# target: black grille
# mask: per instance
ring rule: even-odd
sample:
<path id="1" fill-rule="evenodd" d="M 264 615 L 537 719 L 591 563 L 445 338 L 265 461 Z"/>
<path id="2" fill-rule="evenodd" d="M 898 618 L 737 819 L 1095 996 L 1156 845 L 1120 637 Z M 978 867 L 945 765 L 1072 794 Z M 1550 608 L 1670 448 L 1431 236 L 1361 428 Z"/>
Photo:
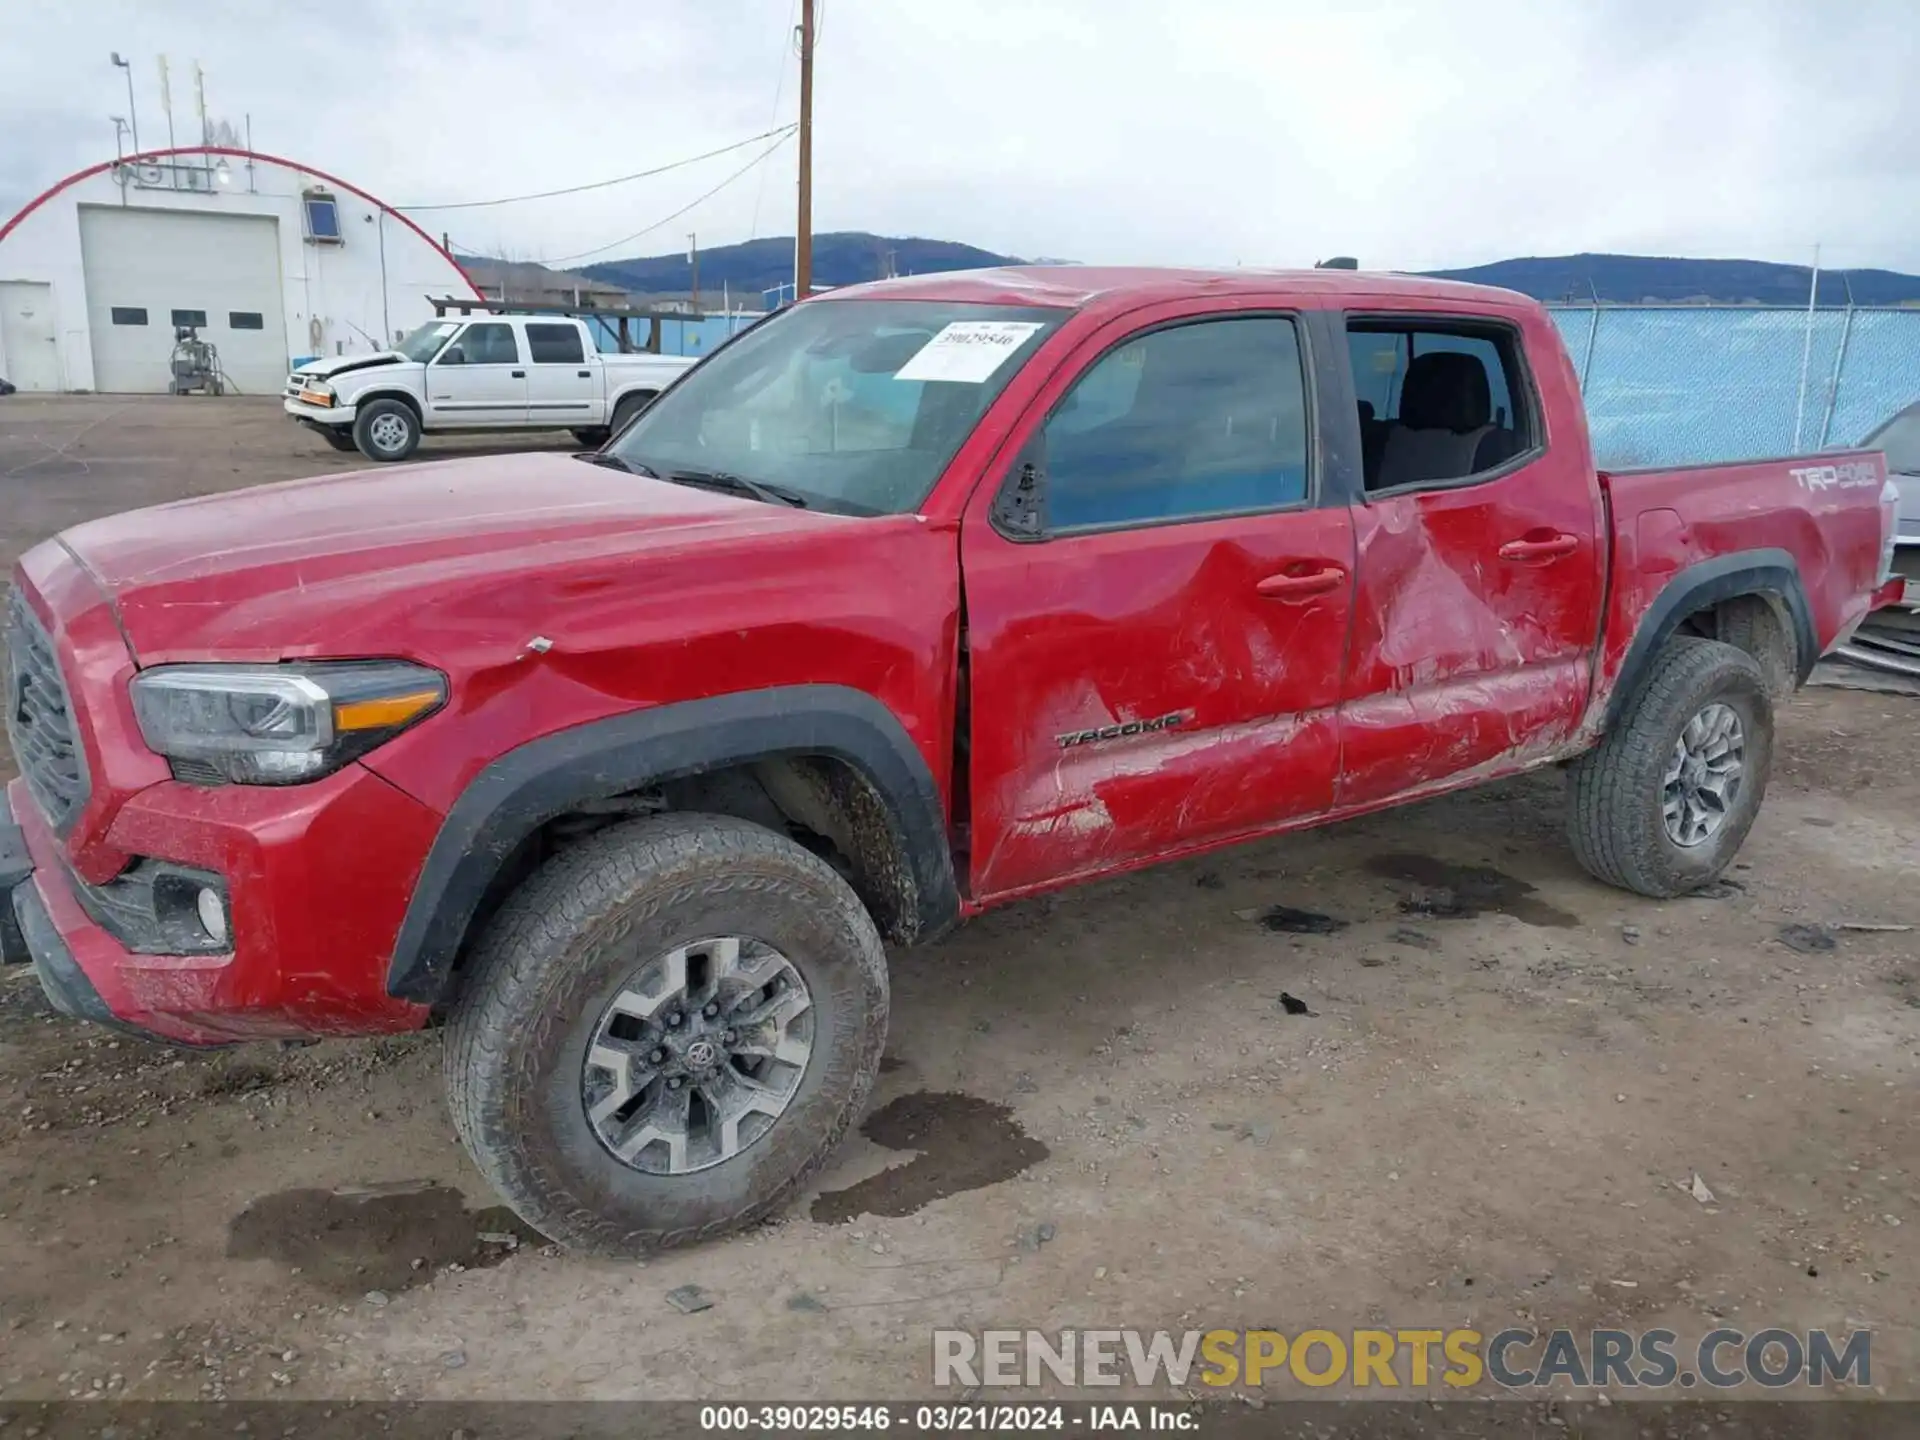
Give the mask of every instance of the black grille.
<path id="1" fill-rule="evenodd" d="M 64 826 L 86 797 L 86 774 L 67 694 L 50 638 L 17 587 L 10 596 L 8 634 L 9 660 L 6 673 L 6 728 L 11 749 L 32 794 L 55 827 Z"/>

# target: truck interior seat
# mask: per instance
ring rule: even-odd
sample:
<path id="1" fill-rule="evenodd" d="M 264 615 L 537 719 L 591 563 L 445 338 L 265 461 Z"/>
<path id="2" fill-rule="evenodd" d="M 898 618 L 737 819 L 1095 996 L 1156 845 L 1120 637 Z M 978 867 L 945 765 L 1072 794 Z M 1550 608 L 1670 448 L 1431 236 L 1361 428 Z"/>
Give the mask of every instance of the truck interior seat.
<path id="1" fill-rule="evenodd" d="M 1460 479 L 1498 466 L 1519 450 L 1514 431 L 1495 424 L 1485 364 L 1476 356 L 1454 352 L 1435 352 L 1418 356 L 1409 364 L 1402 389 L 1399 418 L 1387 423 L 1378 461 L 1367 476 L 1367 489 L 1387 489 L 1412 483 Z"/>

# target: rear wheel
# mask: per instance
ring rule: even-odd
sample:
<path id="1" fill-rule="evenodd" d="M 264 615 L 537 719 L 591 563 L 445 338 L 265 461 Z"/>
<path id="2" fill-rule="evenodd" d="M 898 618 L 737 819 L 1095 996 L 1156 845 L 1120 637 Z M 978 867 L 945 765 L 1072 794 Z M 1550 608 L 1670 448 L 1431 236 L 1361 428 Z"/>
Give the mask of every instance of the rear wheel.
<path id="1" fill-rule="evenodd" d="M 1727 643 L 1676 637 L 1658 657 L 1627 710 L 1595 750 L 1579 758 L 1571 767 L 1569 838 L 1578 859 L 1591 874 L 1610 884 L 1656 898 L 1673 897 L 1712 882 L 1733 862 L 1758 812 L 1770 772 L 1774 716 L 1766 675 L 1753 657 Z"/>
<path id="2" fill-rule="evenodd" d="M 577 442 L 588 449 L 597 449 L 604 445 L 610 437 L 610 431 L 605 428 L 579 428 L 570 432 Z"/>
<path id="3" fill-rule="evenodd" d="M 356 447 L 370 459 L 386 462 L 403 460 L 416 449 L 422 435 L 419 418 L 409 406 L 398 400 L 374 400 L 359 411 L 352 427 L 352 434 Z"/>
<path id="4" fill-rule="evenodd" d="M 673 815 L 616 825 L 568 850 L 537 872 L 500 910 L 470 962 L 445 1035 L 447 1080 L 455 1123 L 480 1170 L 521 1217 L 554 1240 L 592 1252 L 633 1254 L 719 1235 L 756 1221 L 788 1203 L 830 1155 L 868 1095 L 884 1044 L 889 989 L 881 941 L 861 902 L 830 867 L 794 842 L 750 823 L 719 816 Z"/>

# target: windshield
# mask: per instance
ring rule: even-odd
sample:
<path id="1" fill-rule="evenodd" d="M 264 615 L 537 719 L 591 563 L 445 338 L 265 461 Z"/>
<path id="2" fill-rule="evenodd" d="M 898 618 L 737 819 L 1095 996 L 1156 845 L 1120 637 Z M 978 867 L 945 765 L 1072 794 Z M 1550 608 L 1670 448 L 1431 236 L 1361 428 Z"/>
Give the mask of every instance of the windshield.
<path id="1" fill-rule="evenodd" d="M 609 448 L 618 458 L 661 475 L 732 476 L 792 492 L 812 508 L 868 515 L 906 512 L 918 506 L 984 411 L 1067 311 L 926 301 L 817 300 L 780 314 L 744 333 L 662 394 Z"/>
<path id="2" fill-rule="evenodd" d="M 1863 448 L 1885 451 L 1889 471 L 1905 474 L 1920 474 L 1920 406 L 1913 406 L 1895 417 L 1863 442 Z"/>
<path id="3" fill-rule="evenodd" d="M 445 343 L 460 327 L 458 322 L 448 321 L 438 321 L 421 326 L 410 333 L 395 346 L 395 350 L 410 360 L 420 364 L 430 361 Z"/>

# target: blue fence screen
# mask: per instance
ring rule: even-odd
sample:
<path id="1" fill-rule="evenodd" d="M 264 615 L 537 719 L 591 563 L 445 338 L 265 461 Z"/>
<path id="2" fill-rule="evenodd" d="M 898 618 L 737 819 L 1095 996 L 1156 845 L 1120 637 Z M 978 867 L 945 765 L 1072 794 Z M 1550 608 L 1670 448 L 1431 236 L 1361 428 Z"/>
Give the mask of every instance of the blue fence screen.
<path id="1" fill-rule="evenodd" d="M 1853 445 L 1920 395 L 1920 310 L 1851 309 L 1797 310 L 1748 307 L 1604 307 L 1550 306 L 1582 381 L 1596 455 L 1602 467 L 1677 465 L 1757 458 Z"/>

